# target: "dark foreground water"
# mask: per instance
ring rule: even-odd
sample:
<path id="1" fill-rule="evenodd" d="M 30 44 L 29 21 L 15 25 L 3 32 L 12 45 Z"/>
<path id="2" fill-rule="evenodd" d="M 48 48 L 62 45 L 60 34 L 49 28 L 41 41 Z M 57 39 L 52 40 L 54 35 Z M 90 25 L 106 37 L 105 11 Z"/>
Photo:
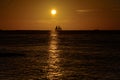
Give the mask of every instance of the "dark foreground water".
<path id="1" fill-rule="evenodd" d="M 54 32 L 46 31 L 1 31 L 0 34 L 0 80 L 120 80 L 120 31 L 62 31 L 58 33 Z"/>

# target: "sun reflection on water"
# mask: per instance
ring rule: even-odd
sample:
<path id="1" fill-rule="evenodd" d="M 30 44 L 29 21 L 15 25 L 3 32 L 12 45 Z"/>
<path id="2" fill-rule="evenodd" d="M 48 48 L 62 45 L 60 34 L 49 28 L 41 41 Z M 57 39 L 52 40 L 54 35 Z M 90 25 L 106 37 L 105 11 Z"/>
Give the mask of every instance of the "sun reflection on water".
<path id="1" fill-rule="evenodd" d="M 58 36 L 56 32 L 51 32 L 50 41 L 49 49 L 49 53 L 48 66 L 47 78 L 50 80 L 57 80 L 55 79 L 60 80 L 61 75 L 62 77 L 61 69 L 59 65 L 60 60 L 59 57 L 60 50 L 58 50 Z"/>

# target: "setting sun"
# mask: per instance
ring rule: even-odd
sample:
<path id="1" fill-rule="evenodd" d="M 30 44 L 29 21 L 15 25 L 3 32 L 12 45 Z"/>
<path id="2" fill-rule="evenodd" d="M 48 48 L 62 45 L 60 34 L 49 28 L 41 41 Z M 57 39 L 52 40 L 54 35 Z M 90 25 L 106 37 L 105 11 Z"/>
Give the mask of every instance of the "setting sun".
<path id="1" fill-rule="evenodd" d="M 56 10 L 54 8 L 52 11 L 51 9 L 51 14 L 54 15 L 56 14 Z"/>

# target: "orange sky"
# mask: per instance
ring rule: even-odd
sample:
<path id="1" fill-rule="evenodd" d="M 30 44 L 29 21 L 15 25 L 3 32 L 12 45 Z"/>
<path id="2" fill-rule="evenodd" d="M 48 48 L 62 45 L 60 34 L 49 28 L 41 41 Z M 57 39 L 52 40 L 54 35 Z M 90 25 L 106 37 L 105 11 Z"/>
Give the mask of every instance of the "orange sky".
<path id="1" fill-rule="evenodd" d="M 31 29 L 38 30 L 48 30 L 55 29 L 53 28 L 57 25 L 60 25 L 63 29 L 67 29 L 81 30 L 85 29 L 89 30 L 98 29 L 109 29 L 107 30 L 116 29 L 120 29 L 120 0 L 98 0 L 100 1 L 94 0 L 1 0 L 0 3 L 0 29 L 10 29 L 19 30 L 23 29 L 27 30 Z M 54 16 L 51 15 L 51 9 L 55 9 L 57 10 L 57 14 Z"/>

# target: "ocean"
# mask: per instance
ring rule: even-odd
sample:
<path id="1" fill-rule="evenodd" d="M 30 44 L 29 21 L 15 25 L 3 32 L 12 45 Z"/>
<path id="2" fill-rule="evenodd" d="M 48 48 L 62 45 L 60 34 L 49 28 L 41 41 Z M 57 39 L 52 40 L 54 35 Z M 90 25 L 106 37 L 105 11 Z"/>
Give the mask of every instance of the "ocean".
<path id="1" fill-rule="evenodd" d="M 25 31 L 20 30 L 22 31 L 0 31 L 0 80 L 120 80 L 120 31 L 100 31 L 96 30 L 92 31 L 70 31 L 65 30 L 57 32 L 53 31 Z"/>

